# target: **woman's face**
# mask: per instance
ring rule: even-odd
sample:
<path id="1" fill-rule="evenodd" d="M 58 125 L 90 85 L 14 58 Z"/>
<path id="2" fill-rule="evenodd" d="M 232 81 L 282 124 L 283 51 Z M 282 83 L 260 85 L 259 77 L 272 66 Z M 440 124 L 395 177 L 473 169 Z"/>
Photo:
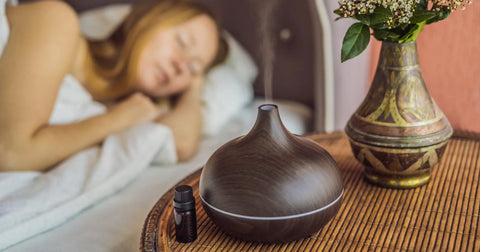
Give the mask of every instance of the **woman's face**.
<path id="1" fill-rule="evenodd" d="M 147 43 L 140 55 L 139 66 L 137 76 L 136 90 L 142 92 L 151 97 L 166 97 L 186 90 L 196 78 L 200 77 L 213 60 L 216 55 L 218 46 L 218 34 L 216 25 L 212 19 L 206 15 L 198 15 L 178 25 L 156 31 Z"/>

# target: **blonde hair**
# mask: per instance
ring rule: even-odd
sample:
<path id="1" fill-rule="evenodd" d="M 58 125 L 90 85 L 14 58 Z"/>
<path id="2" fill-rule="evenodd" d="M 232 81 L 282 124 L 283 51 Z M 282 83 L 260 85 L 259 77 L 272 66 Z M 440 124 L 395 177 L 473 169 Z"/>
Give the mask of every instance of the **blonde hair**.
<path id="1" fill-rule="evenodd" d="M 175 0 L 146 0 L 134 5 L 131 12 L 119 27 L 114 31 L 110 37 L 102 41 L 88 41 L 94 73 L 106 80 L 108 84 L 105 86 L 95 86 L 91 87 L 96 94 L 102 99 L 109 100 L 115 99 L 126 95 L 132 90 L 136 80 L 136 75 L 140 54 L 153 32 L 159 29 L 174 26 L 186 21 L 196 16 L 204 14 L 216 21 L 215 16 L 207 9 L 203 6 L 199 4 L 191 2 Z M 226 54 L 225 41 L 219 41 L 219 49 L 216 57 L 212 65 L 218 64 L 224 60 Z"/>

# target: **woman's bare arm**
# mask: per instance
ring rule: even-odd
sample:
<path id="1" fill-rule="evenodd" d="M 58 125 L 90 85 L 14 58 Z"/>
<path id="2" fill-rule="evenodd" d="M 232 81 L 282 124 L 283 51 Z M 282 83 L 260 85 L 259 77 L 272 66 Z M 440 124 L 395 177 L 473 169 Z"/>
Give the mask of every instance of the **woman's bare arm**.
<path id="1" fill-rule="evenodd" d="M 177 154 L 180 161 L 184 161 L 189 159 L 196 153 L 200 141 L 202 125 L 201 106 L 201 83 L 198 78 L 193 85 L 180 96 L 171 112 L 168 113 L 157 120 L 157 122 L 167 126 L 171 129 L 175 140 Z"/>
<path id="2" fill-rule="evenodd" d="M 0 59 L 0 170 L 43 170 L 79 151 L 102 141 L 107 135 L 129 127 L 139 122 L 151 120 L 159 114 L 153 105 L 145 96 L 138 94 L 134 95 L 105 114 L 91 118 L 81 122 L 65 125 L 51 126 L 47 124 L 55 102 L 57 93 L 65 75 L 70 71 L 79 45 L 79 27 L 76 15 L 70 7 L 59 1 L 42 1 L 7 9 L 7 13 L 10 24 L 10 35 L 9 40 Z"/>

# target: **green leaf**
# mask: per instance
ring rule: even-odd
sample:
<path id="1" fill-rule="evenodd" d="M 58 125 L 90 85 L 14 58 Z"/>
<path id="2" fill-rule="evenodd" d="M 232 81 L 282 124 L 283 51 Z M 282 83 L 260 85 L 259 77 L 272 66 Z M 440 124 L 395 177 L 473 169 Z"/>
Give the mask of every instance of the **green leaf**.
<path id="1" fill-rule="evenodd" d="M 358 14 L 353 17 L 362 23 L 368 26 L 370 26 L 370 15 L 366 14 Z"/>
<path id="2" fill-rule="evenodd" d="M 385 29 L 373 29 L 373 34 L 376 39 L 380 41 L 386 41 L 397 42 L 400 37 L 400 34 L 396 33 L 391 30 Z"/>
<path id="3" fill-rule="evenodd" d="M 420 0 L 420 2 L 416 4 L 416 8 L 415 6 L 416 11 L 419 10 L 428 10 L 428 4 L 427 0 Z"/>
<path id="4" fill-rule="evenodd" d="M 418 36 L 423 29 L 426 23 L 426 21 L 423 21 L 423 22 L 413 25 L 411 29 L 397 41 L 400 43 L 404 43 L 408 42 L 415 41 Z"/>
<path id="5" fill-rule="evenodd" d="M 370 38 L 370 34 L 369 27 L 362 23 L 355 23 L 350 26 L 345 35 L 342 46 L 341 53 L 341 62 L 345 62 L 345 61 L 355 57 L 365 50 L 368 45 Z"/>
<path id="6" fill-rule="evenodd" d="M 445 19 L 451 14 L 451 10 L 446 6 L 442 6 L 441 8 L 442 8 L 440 12 L 438 12 L 438 20 L 436 21 L 440 21 Z"/>
<path id="7" fill-rule="evenodd" d="M 433 11 L 423 10 L 416 10 L 413 15 L 410 19 L 410 23 L 415 24 L 430 20 L 431 19 L 436 17 L 437 15 L 437 13 Z"/>
<path id="8" fill-rule="evenodd" d="M 386 20 L 393 16 L 392 12 L 388 9 L 383 7 L 384 6 L 377 6 L 374 11 L 373 13 L 361 14 L 356 14 L 354 18 L 366 25 L 373 28 L 382 29 L 387 28 Z"/>
<path id="9" fill-rule="evenodd" d="M 452 10 L 449 10 L 447 6 L 441 6 L 440 9 L 441 7 L 440 11 L 437 11 L 436 14 L 437 14 L 436 17 L 433 18 L 427 21 L 427 24 L 429 24 L 437 22 L 442 20 L 446 18 L 450 15 L 451 11 Z"/>
<path id="10" fill-rule="evenodd" d="M 390 9 L 385 8 L 382 6 L 377 6 L 372 14 L 371 13 L 370 20 L 370 27 L 374 28 L 378 28 L 382 29 L 387 27 L 386 22 L 389 18 L 393 17 L 393 14 Z"/>

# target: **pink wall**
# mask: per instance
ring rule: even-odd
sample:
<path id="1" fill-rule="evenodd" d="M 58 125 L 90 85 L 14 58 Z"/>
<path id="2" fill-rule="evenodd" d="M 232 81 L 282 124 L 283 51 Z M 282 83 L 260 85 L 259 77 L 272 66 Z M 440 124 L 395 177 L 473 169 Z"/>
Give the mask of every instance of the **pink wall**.
<path id="1" fill-rule="evenodd" d="M 426 84 L 432 96 L 449 120 L 453 128 L 480 132 L 480 2 L 475 1 L 463 11 L 457 11 L 453 13 L 445 20 L 426 26 L 417 40 L 420 61 Z M 372 36 L 371 78 L 373 76 L 377 62 L 381 42 L 375 41 Z"/>

